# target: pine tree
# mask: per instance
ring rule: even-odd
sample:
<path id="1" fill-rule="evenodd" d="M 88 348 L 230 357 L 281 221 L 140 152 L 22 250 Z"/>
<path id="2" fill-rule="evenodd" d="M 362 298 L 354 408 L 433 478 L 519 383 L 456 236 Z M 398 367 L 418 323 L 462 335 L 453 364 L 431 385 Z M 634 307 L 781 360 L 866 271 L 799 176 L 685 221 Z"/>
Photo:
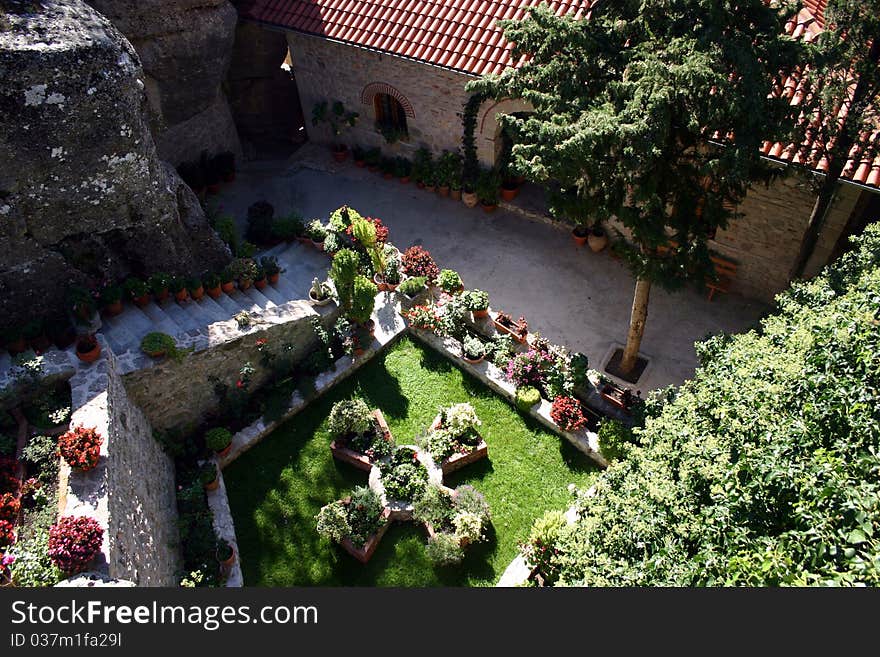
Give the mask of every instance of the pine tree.
<path id="1" fill-rule="evenodd" d="M 535 182 L 559 185 L 561 191 L 553 196 L 552 210 L 578 222 L 618 220 L 623 228 L 616 243 L 636 278 L 630 328 L 620 368 L 625 374 L 634 368 L 645 326 L 651 286 L 656 283 L 670 290 L 712 274 L 706 239 L 718 228 L 726 228 L 733 206 L 742 199 L 751 183 L 772 175 L 760 158 L 759 147 L 764 139 L 790 139 L 795 129 L 794 111 L 787 100 L 768 96 L 782 73 L 803 62 L 803 45 L 785 35 L 784 25 L 794 9 L 771 8 L 762 0 L 601 0 L 592 4 L 589 19 L 558 17 L 545 7 L 534 9 L 524 20 L 503 22 L 505 37 L 514 44 L 515 57 L 528 56 L 523 66 L 471 82 L 468 90 L 497 98 L 518 97 L 530 102 L 535 112 L 527 117 L 501 116 L 498 121 L 513 135 L 513 167 Z"/>

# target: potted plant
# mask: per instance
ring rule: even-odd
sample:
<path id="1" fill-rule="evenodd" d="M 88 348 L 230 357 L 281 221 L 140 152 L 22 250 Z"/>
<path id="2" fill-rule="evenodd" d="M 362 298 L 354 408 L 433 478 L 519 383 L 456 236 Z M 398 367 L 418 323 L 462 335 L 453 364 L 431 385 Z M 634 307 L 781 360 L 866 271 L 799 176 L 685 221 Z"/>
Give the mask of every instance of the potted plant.
<path id="1" fill-rule="evenodd" d="M 192 350 L 192 348 L 182 350 L 177 348 L 176 342 L 172 336 L 161 332 L 149 332 L 142 340 L 140 345 L 143 352 L 154 358 L 161 358 L 167 355 L 178 362 L 183 358 L 185 354 Z"/>
<path id="2" fill-rule="evenodd" d="M 426 282 L 424 277 L 417 276 L 415 277 L 409 277 L 403 280 L 398 287 L 397 291 L 405 296 L 406 301 L 404 304 L 407 308 L 414 302 L 416 298 L 422 291 L 426 289 Z"/>
<path id="3" fill-rule="evenodd" d="M 213 450 L 219 458 L 223 458 L 231 451 L 233 434 L 227 429 L 222 427 L 217 427 L 206 432 L 205 437 L 205 441 L 207 448 Z"/>
<path id="4" fill-rule="evenodd" d="M 485 291 L 475 289 L 464 293 L 463 298 L 466 308 L 471 311 L 474 319 L 481 319 L 488 316 L 489 296 Z"/>
<path id="5" fill-rule="evenodd" d="M 87 363 L 91 363 L 97 360 L 101 353 L 101 345 L 93 334 L 87 334 L 78 337 L 76 344 L 76 354 L 78 359 Z"/>
<path id="6" fill-rule="evenodd" d="M 437 187 L 437 178 L 436 163 L 430 162 L 426 165 L 423 181 L 423 189 L 427 192 L 431 193 L 436 191 Z"/>
<path id="7" fill-rule="evenodd" d="M 573 432 L 581 429 L 585 426 L 587 422 L 579 403 L 575 398 L 568 396 L 558 396 L 553 400 L 550 414 L 552 419 L 558 426 L 564 430 Z"/>
<path id="8" fill-rule="evenodd" d="M 41 352 L 49 348 L 51 344 L 46 334 L 45 325 L 42 319 L 35 319 L 26 323 L 22 328 L 21 334 L 29 346 L 36 351 Z"/>
<path id="9" fill-rule="evenodd" d="M 492 212 L 497 208 L 499 200 L 500 175 L 496 169 L 491 169 L 481 172 L 477 182 L 476 193 L 484 211 L 488 213 Z"/>
<path id="10" fill-rule="evenodd" d="M 222 293 L 220 278 L 216 273 L 210 273 L 205 275 L 202 281 L 204 289 L 210 298 L 217 299 Z"/>
<path id="11" fill-rule="evenodd" d="M 239 289 L 244 290 L 248 289 L 256 278 L 259 272 L 256 264 L 252 258 L 236 258 L 230 263 L 229 268 L 234 277 L 238 282 Z"/>
<path id="12" fill-rule="evenodd" d="M 445 292 L 449 294 L 454 294 L 463 290 L 464 288 L 462 280 L 456 271 L 449 269 L 444 269 L 440 271 L 438 278 L 438 286 Z"/>
<path id="13" fill-rule="evenodd" d="M 123 291 L 121 287 L 117 285 L 110 284 L 102 288 L 99 293 L 99 299 L 104 313 L 109 316 L 116 316 L 122 313 L 123 309 L 122 299 Z"/>
<path id="14" fill-rule="evenodd" d="M 527 385 L 516 388 L 516 392 L 515 403 L 517 408 L 521 411 L 527 413 L 533 407 L 541 401 L 540 391 L 534 386 Z"/>
<path id="15" fill-rule="evenodd" d="M 486 346 L 478 337 L 467 335 L 462 343 L 462 355 L 464 360 L 471 364 L 478 364 L 484 360 L 486 353 Z"/>
<path id="16" fill-rule="evenodd" d="M 315 305 L 320 306 L 326 305 L 332 301 L 332 289 L 328 283 L 319 281 L 317 278 L 314 278 L 309 291 L 309 298 Z"/>
<path id="17" fill-rule="evenodd" d="M 330 104 L 326 101 L 320 101 L 313 106 L 312 115 L 312 123 L 315 127 L 321 123 L 328 123 L 334 138 L 334 142 L 331 147 L 334 159 L 338 162 L 343 162 L 348 154 L 347 147 L 337 140 L 343 131 L 354 126 L 359 116 L 357 112 L 347 111 L 341 101 L 337 100 Z"/>
<path id="18" fill-rule="evenodd" d="M 394 174 L 402 184 L 407 184 L 410 180 L 412 169 L 412 164 L 406 157 L 397 157 L 394 162 Z"/>
<path id="19" fill-rule="evenodd" d="M 597 253 L 603 250 L 608 244 L 609 240 L 607 235 L 598 221 L 590 228 L 588 239 L 588 243 L 592 251 Z"/>
<path id="20" fill-rule="evenodd" d="M 222 292 L 231 295 L 235 288 L 234 279 L 235 281 L 235 275 L 231 267 L 225 267 L 218 275 Z"/>
<path id="21" fill-rule="evenodd" d="M 204 295 L 204 286 L 202 280 L 197 277 L 191 277 L 186 280 L 186 289 L 193 300 L 200 300 Z"/>
<path id="22" fill-rule="evenodd" d="M 369 171 L 374 172 L 378 171 L 382 158 L 380 148 L 369 148 L 364 155 L 364 161 Z"/>
<path id="23" fill-rule="evenodd" d="M 462 197 L 462 189 L 461 182 L 459 178 L 453 178 L 450 183 L 450 198 L 456 201 L 460 201 Z"/>
<path id="24" fill-rule="evenodd" d="M 389 180 L 394 177 L 395 163 L 395 159 L 388 157 L 383 157 L 380 162 L 380 171 L 385 179 Z"/>
<path id="25" fill-rule="evenodd" d="M 312 245 L 319 251 L 323 251 L 324 243 L 328 233 L 327 229 L 320 220 L 314 218 L 308 225 L 305 232 L 305 236 L 310 240 Z"/>
<path id="26" fill-rule="evenodd" d="M 432 157 L 430 152 L 426 147 L 421 147 L 416 152 L 414 156 L 411 175 L 415 179 L 416 183 L 419 188 L 424 188 L 427 178 L 431 175 L 432 163 Z"/>
<path id="27" fill-rule="evenodd" d="M 522 315 L 515 323 L 509 314 L 499 311 L 493 321 L 494 326 L 501 332 L 511 335 L 514 339 L 523 344 L 527 341 L 528 331 L 528 323 Z"/>
<path id="28" fill-rule="evenodd" d="M 146 282 L 137 277 L 130 277 L 124 282 L 123 286 L 129 297 L 134 304 L 139 307 L 144 307 L 150 302 L 150 289 Z"/>
<path id="29" fill-rule="evenodd" d="M 354 162 L 357 167 L 362 168 L 365 166 L 365 150 L 357 144 L 352 147 L 352 154 Z"/>
<path id="30" fill-rule="evenodd" d="M 58 316 L 47 321 L 47 332 L 49 337 L 58 349 L 64 350 L 73 344 L 76 339 L 76 331 L 69 319 L 65 316 Z"/>
<path id="31" fill-rule="evenodd" d="M 182 303 L 186 301 L 189 295 L 186 286 L 185 280 L 181 277 L 171 277 L 168 287 L 170 292 L 178 303 Z"/>
<path id="32" fill-rule="evenodd" d="M 511 174 L 508 173 L 503 179 L 501 185 L 501 198 L 505 201 L 511 201 L 518 195 L 520 186 L 518 179 Z"/>
<path id="33" fill-rule="evenodd" d="M 235 553 L 233 546 L 227 541 L 223 539 L 218 539 L 216 546 L 216 558 L 221 567 L 225 569 L 228 569 L 232 567 L 234 563 Z"/>
<path id="34" fill-rule="evenodd" d="M 361 275 L 357 275 L 354 280 L 354 284 L 351 307 L 348 314 L 349 318 L 354 322 L 368 329 L 372 332 L 375 324 L 371 317 L 375 304 L 375 297 L 378 292 L 377 286 L 372 281 Z"/>
<path id="35" fill-rule="evenodd" d="M 434 284 L 439 274 L 439 269 L 428 251 L 420 246 L 411 246 L 404 252 L 402 261 L 404 273 L 409 276 L 420 276 L 425 278 L 427 284 Z"/>
<path id="36" fill-rule="evenodd" d="M 67 292 L 67 298 L 69 306 L 72 310 L 77 323 L 87 323 L 91 322 L 94 316 L 96 307 L 95 299 L 91 291 L 79 286 L 71 286 Z"/>
<path id="37" fill-rule="evenodd" d="M 292 242 L 297 239 L 303 234 L 305 227 L 301 217 L 295 213 L 292 212 L 285 215 L 274 216 L 271 223 L 270 232 L 274 242 Z"/>
<path id="38" fill-rule="evenodd" d="M 76 426 L 58 437 L 58 454 L 73 468 L 83 471 L 91 470 L 97 465 L 100 458 L 100 449 L 103 439 L 95 428 L 87 428 L 83 426 Z"/>
<path id="39" fill-rule="evenodd" d="M 260 259 L 260 265 L 265 273 L 270 284 L 275 285 L 278 283 L 280 276 L 285 270 L 279 265 L 277 257 L 273 256 L 265 256 Z"/>
<path id="40" fill-rule="evenodd" d="M 219 486 L 219 477 L 216 465 L 213 461 L 208 461 L 203 464 L 199 470 L 199 480 L 206 491 L 211 491 L 216 490 Z"/>
<path id="41" fill-rule="evenodd" d="M 104 531 L 98 521 L 88 516 L 64 516 L 50 527 L 47 548 L 47 552 L 51 562 L 67 575 L 72 575 L 87 570 L 89 565 L 102 548 Z"/>
<path id="42" fill-rule="evenodd" d="M 261 264 L 257 263 L 256 266 L 256 271 L 254 279 L 254 286 L 259 290 L 263 289 L 268 285 L 267 275 L 264 269 Z"/>
<path id="43" fill-rule="evenodd" d="M 572 238 L 577 245 L 581 247 L 586 244 L 590 233 L 589 227 L 585 224 L 579 223 L 571 231 Z"/>
<path id="44" fill-rule="evenodd" d="M 148 284 L 154 296 L 155 302 L 160 303 L 169 297 L 169 277 L 166 273 L 158 272 L 150 276 L 148 280 Z"/>

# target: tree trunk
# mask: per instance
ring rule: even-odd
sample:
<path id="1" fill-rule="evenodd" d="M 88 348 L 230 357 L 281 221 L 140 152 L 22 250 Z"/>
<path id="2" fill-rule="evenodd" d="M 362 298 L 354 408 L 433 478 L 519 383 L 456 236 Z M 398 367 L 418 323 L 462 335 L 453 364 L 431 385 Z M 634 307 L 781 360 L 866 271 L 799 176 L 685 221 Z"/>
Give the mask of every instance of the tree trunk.
<path id="1" fill-rule="evenodd" d="M 627 341 L 619 368 L 623 374 L 628 374 L 635 366 L 642 339 L 647 317 L 649 297 L 651 286 L 651 280 L 639 278 L 636 283 L 631 313 L 630 327 L 628 332 Z"/>
<path id="2" fill-rule="evenodd" d="M 820 232 L 832 203 L 843 166 L 836 166 L 833 173 L 829 170 L 821 186 L 811 214 L 807 228 L 804 234 L 796 261 L 792 270 L 790 278 L 795 279 L 800 278 L 803 274 L 810 258 L 814 252 Z"/>

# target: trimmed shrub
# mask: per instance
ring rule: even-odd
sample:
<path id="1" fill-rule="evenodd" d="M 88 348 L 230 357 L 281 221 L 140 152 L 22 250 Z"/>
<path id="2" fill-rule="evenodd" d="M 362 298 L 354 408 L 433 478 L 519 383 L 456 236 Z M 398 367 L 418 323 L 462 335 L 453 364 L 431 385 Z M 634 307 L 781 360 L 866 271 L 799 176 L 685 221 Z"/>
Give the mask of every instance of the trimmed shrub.
<path id="1" fill-rule="evenodd" d="M 228 429 L 221 427 L 208 430 L 205 435 L 205 443 L 208 448 L 216 452 L 221 452 L 231 443 L 233 435 Z"/>
<path id="2" fill-rule="evenodd" d="M 540 391 L 535 387 L 526 385 L 516 389 L 516 398 L 515 402 L 518 409 L 527 414 L 533 406 L 541 401 Z"/>

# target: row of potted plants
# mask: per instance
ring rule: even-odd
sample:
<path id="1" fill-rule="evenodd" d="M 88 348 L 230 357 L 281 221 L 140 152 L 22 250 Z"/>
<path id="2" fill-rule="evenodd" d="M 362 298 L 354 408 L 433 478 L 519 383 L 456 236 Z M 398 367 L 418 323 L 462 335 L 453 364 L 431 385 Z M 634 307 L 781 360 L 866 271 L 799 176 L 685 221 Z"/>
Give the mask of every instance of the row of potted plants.
<path id="1" fill-rule="evenodd" d="M 207 193 L 214 194 L 218 193 L 222 182 L 232 182 L 235 177 L 235 154 L 229 151 L 225 151 L 210 155 L 203 150 L 198 160 L 182 162 L 177 168 L 178 173 L 183 181 L 203 200 Z"/>

